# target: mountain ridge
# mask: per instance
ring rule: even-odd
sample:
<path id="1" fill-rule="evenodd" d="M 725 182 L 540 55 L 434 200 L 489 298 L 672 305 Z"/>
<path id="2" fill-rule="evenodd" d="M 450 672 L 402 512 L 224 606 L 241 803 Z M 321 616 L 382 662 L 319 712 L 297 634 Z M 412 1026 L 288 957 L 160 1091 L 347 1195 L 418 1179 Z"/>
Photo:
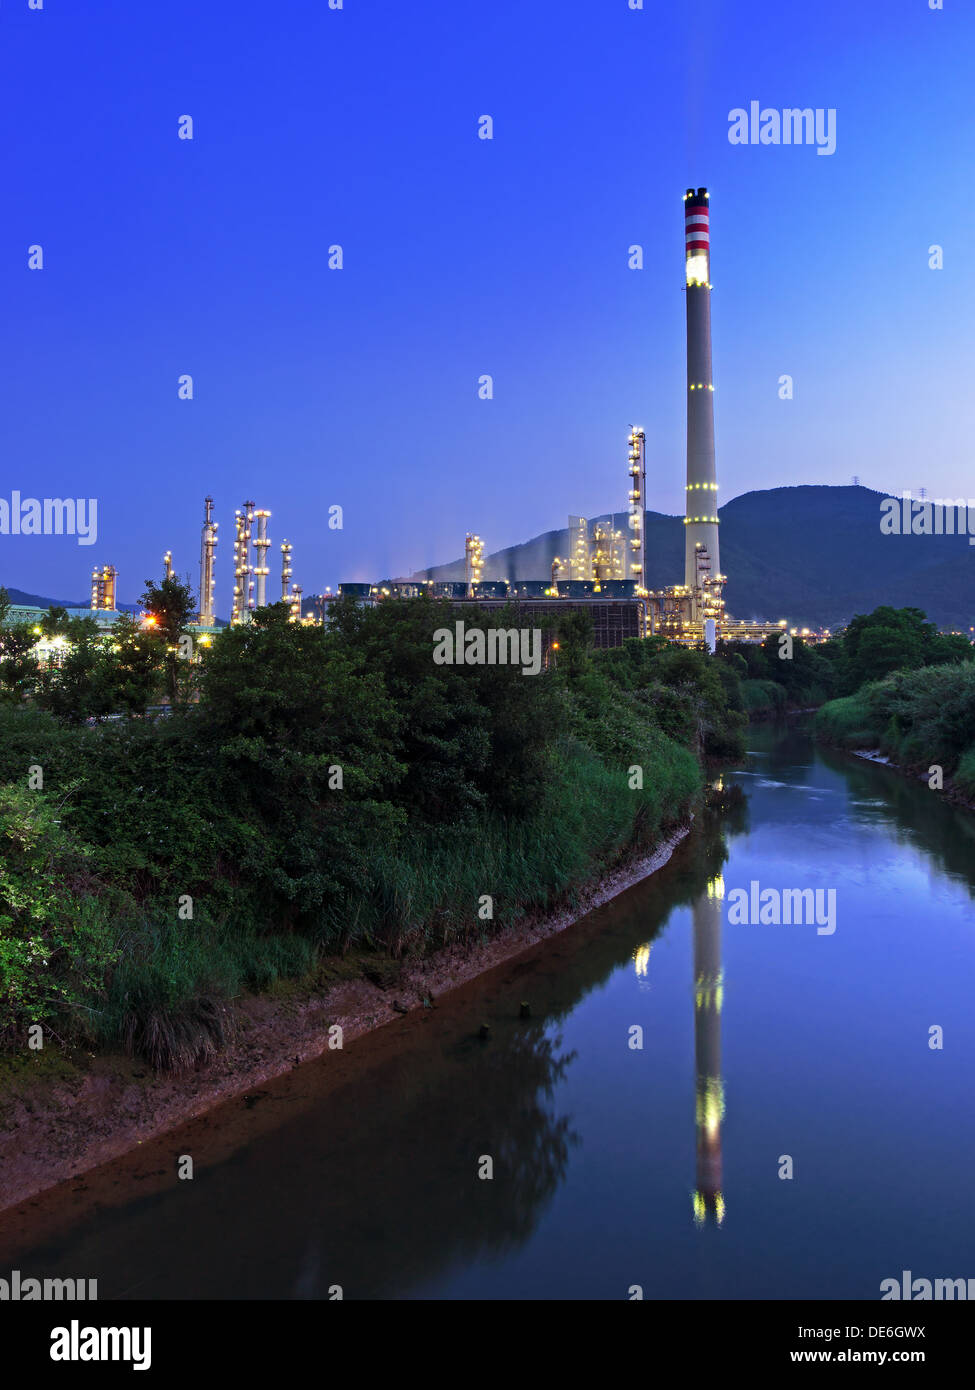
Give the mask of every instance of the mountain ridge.
<path id="1" fill-rule="evenodd" d="M 966 630 L 975 622 L 975 553 L 965 536 L 891 536 L 880 533 L 881 501 L 888 495 L 865 487 L 804 484 L 754 491 L 739 495 L 720 508 L 722 570 L 728 577 L 726 596 L 728 612 L 740 619 L 788 619 L 790 624 L 835 627 L 882 604 L 920 607 L 939 625 Z M 549 579 L 553 557 L 569 555 L 569 531 L 565 526 L 484 556 L 483 579 Z M 647 510 L 646 519 L 648 587 L 655 589 L 683 582 L 683 518 Z M 464 557 L 416 573 L 417 578 L 464 580 Z M 608 520 L 610 512 L 589 520 Z"/>

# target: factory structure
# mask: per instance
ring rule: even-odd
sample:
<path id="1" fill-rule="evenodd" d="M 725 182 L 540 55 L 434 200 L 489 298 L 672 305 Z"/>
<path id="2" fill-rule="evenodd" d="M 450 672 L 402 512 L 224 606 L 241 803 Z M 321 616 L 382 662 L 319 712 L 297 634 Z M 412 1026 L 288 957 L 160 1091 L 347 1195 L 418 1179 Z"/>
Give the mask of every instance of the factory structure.
<path id="1" fill-rule="evenodd" d="M 272 544 L 267 528 L 272 513 L 247 500 L 235 513 L 234 580 L 231 626 L 250 621 L 254 611 L 269 602 L 286 601 L 292 622 L 323 622 L 328 601 L 333 597 L 330 592 L 318 597 L 312 616 L 302 610 L 302 586 L 292 582 L 292 544 L 286 540 L 281 543 L 281 599 L 269 598 L 268 579 L 270 573 L 269 554 Z M 205 648 L 223 625 L 215 615 L 216 557 L 219 523 L 214 520 L 214 498 L 208 495 L 204 500 L 199 569 L 198 613 L 186 630 Z M 122 614 L 117 599 L 119 573 L 115 565 L 96 566 L 92 571 L 89 608 L 67 606 L 64 611 L 69 619 L 88 618 L 107 634 Z M 12 621 L 33 623 L 38 638 L 35 651 L 44 666 L 59 665 L 67 649 L 64 637 L 47 635 L 39 625 L 49 609 L 32 605 L 11 605 Z M 164 578 L 171 581 L 175 573 L 171 550 L 162 554 Z"/>
<path id="2" fill-rule="evenodd" d="M 628 488 L 625 512 L 593 522 L 572 513 L 568 518 L 566 556 L 553 556 L 550 575 L 531 580 L 482 580 L 484 546 L 480 537 L 469 532 L 465 540 L 465 582 L 410 578 L 384 580 L 376 584 L 341 584 L 338 591 L 368 604 L 428 592 L 457 604 L 475 603 L 490 610 L 514 601 L 525 621 L 535 621 L 567 607 L 584 607 L 593 619 L 596 646 L 619 646 L 627 638 L 659 634 L 688 645 L 704 642 L 712 651 L 720 638 L 760 642 L 771 633 L 781 632 L 787 623 L 736 622 L 725 612 L 725 575 L 721 572 L 714 431 L 711 335 L 710 200 L 707 188 L 687 189 L 684 195 L 684 288 L 686 300 L 686 460 L 683 577 L 661 590 L 648 588 L 646 536 L 646 431 L 631 426 L 627 439 Z M 807 629 L 792 634 L 816 638 Z"/>
<path id="3" fill-rule="evenodd" d="M 585 609 L 592 618 L 596 646 L 619 646 L 628 638 L 661 634 L 673 641 L 693 645 L 704 642 L 712 651 L 720 638 L 757 641 L 786 627 L 786 623 L 737 623 L 725 612 L 720 554 L 714 431 L 711 335 L 710 199 L 706 187 L 684 193 L 684 289 L 686 300 L 686 460 L 683 579 L 662 589 L 649 589 L 646 529 L 647 487 L 647 440 L 644 428 L 630 426 L 626 439 L 627 498 L 620 513 L 595 521 L 569 514 L 565 556 L 553 556 L 548 573 L 531 580 L 484 580 L 484 541 L 472 531 L 464 539 L 464 581 L 411 577 L 368 583 L 342 583 L 335 594 L 327 590 L 305 606 L 302 586 L 292 580 L 293 545 L 281 541 L 280 596 L 270 596 L 271 512 L 248 499 L 234 512 L 233 581 L 230 626 L 246 623 L 269 602 L 285 602 L 293 622 L 326 624 L 330 603 L 342 595 L 368 605 L 424 595 L 491 610 L 516 604 L 521 622 L 536 623 L 571 608 Z M 192 627 L 206 643 L 221 625 L 215 614 L 216 558 L 219 523 L 214 520 L 214 499 L 206 496 L 201 534 L 198 615 Z M 105 564 L 91 574 L 91 610 L 69 609 L 70 616 L 89 616 L 107 630 L 117 618 L 118 570 Z M 24 609 L 13 616 L 38 622 L 44 610 Z M 163 556 L 166 578 L 173 576 L 172 553 Z"/>

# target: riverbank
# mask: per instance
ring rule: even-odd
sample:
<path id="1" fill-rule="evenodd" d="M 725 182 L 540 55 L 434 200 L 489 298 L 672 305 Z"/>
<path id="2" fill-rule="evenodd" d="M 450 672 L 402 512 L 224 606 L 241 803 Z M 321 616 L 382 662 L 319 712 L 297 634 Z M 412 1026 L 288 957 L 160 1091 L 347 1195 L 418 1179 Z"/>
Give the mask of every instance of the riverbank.
<path id="1" fill-rule="evenodd" d="M 975 706 L 975 662 L 965 662 L 894 673 L 881 681 L 868 683 L 851 695 L 828 702 L 818 711 L 814 725 L 816 736 L 825 743 L 874 760 L 885 760 L 887 765 L 909 777 L 924 781 L 943 798 L 968 809 L 975 809 L 975 732 L 972 725 L 972 711 Z"/>
<path id="2" fill-rule="evenodd" d="M 125 1055 L 81 1053 L 71 1057 L 32 1052 L 5 1063 L 0 1098 L 0 1210 L 8 1209 L 111 1161 L 230 1100 L 321 1056 L 329 1047 L 329 1029 L 341 1027 L 343 1047 L 404 1015 L 436 1006 L 436 999 L 553 937 L 660 868 L 689 831 L 690 823 L 681 826 L 650 853 L 641 852 L 580 892 L 571 907 L 528 918 L 477 946 L 451 945 L 426 958 L 396 963 L 359 957 L 328 962 L 335 974 L 355 970 L 356 978 L 336 978 L 315 991 L 292 989 L 249 997 L 239 1005 L 235 1040 L 202 1070 L 181 1076 L 153 1073 L 144 1063 Z"/>
<path id="3" fill-rule="evenodd" d="M 918 766 L 908 766 L 897 762 L 888 756 L 879 747 L 874 749 L 852 748 L 843 748 L 839 750 L 863 759 L 877 763 L 912 780 L 928 784 L 930 776 L 930 768 Z M 975 800 L 963 793 L 949 777 L 938 790 L 942 797 L 953 804 L 970 811 L 975 811 Z"/>

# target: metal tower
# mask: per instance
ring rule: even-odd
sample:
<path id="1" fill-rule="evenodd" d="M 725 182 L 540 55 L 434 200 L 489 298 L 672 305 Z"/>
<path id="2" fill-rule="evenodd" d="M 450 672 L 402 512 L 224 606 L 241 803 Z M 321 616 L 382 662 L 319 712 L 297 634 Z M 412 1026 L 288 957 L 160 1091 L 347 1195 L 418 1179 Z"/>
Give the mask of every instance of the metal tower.
<path id="1" fill-rule="evenodd" d="M 282 588 L 281 601 L 290 601 L 290 583 L 292 575 L 291 557 L 293 546 L 286 540 L 281 543 L 282 560 L 281 581 Z"/>
<path id="2" fill-rule="evenodd" d="M 260 509 L 253 513 L 257 521 L 257 534 L 253 541 L 254 557 L 253 574 L 256 580 L 256 608 L 263 608 L 266 604 L 266 582 L 269 572 L 267 552 L 271 544 L 267 534 L 268 521 L 271 515 L 270 510 Z"/>
<path id="3" fill-rule="evenodd" d="M 629 464 L 630 482 L 629 499 L 630 561 L 628 578 L 635 580 L 637 595 L 646 593 L 646 551 L 645 528 L 646 496 L 645 431 L 631 428 L 629 439 Z"/>
<path id="4" fill-rule="evenodd" d="M 217 534 L 218 524 L 212 520 L 213 497 L 208 495 L 205 499 L 205 514 L 201 537 L 200 582 L 199 603 L 199 621 L 201 625 L 212 626 L 214 621 L 214 590 L 215 580 L 214 569 L 215 549 L 218 539 Z"/>

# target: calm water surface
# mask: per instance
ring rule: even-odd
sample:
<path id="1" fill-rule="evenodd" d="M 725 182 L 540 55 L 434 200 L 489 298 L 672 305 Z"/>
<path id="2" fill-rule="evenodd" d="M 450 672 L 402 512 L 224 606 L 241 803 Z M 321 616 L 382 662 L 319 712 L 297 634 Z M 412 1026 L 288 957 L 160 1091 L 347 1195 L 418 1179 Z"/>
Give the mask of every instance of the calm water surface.
<path id="1" fill-rule="evenodd" d="M 0 1255 L 27 1274 L 98 1277 L 100 1297 L 324 1298 L 336 1283 L 348 1298 L 625 1298 L 636 1283 L 648 1298 L 876 1298 L 888 1276 L 975 1277 L 975 1226 L 968 1179 L 975 1157 L 975 1114 L 972 1106 L 975 817 L 944 805 L 937 794 L 884 768 L 817 749 L 800 728 L 753 730 L 747 765 L 724 776 L 726 809 L 703 820 L 669 865 L 526 960 L 511 963 L 421 1017 L 394 1024 L 375 1058 L 332 1055 L 142 1152 L 144 1175 L 104 1169 L 111 1196 L 92 1211 L 83 1193 L 41 1239 L 31 1238 L 31 1209 L 0 1229 Z M 836 929 L 729 924 L 728 894 L 754 881 L 762 887 L 836 889 Z M 230 1157 L 210 1158 L 216 1132 L 258 1109 L 267 1118 Z M 198 1164 L 193 1182 L 175 1180 L 175 1157 L 188 1151 Z M 481 1154 L 493 1157 L 494 1180 L 476 1177 Z M 945 1030 L 943 1051 L 927 1046 L 933 1024 Z M 792 1156 L 794 1179 L 778 1177 L 782 1155 Z M 532 1018 L 518 1019 L 520 1000 L 531 1001 Z M 642 1050 L 629 1046 L 634 1026 L 642 1029 Z"/>

